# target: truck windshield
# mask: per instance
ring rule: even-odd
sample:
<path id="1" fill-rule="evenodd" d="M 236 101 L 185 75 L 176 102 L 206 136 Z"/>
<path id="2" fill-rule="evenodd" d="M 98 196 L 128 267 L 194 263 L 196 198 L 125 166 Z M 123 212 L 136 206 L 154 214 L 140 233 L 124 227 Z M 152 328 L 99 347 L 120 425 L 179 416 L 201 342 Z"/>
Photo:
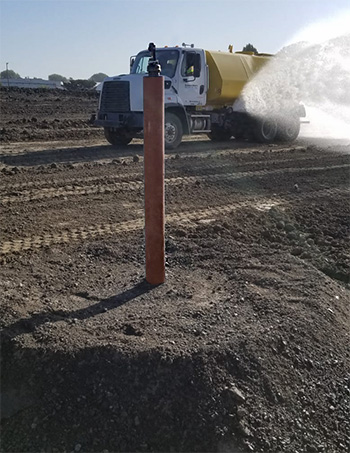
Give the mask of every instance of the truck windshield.
<path id="1" fill-rule="evenodd" d="M 161 75 L 166 76 L 172 78 L 175 73 L 179 57 L 179 51 L 175 50 L 166 49 L 156 51 L 156 57 L 160 64 L 161 68 Z M 147 73 L 147 68 L 149 61 L 151 57 L 150 52 L 144 51 L 138 54 L 132 67 L 131 72 L 133 74 L 140 74 Z"/>

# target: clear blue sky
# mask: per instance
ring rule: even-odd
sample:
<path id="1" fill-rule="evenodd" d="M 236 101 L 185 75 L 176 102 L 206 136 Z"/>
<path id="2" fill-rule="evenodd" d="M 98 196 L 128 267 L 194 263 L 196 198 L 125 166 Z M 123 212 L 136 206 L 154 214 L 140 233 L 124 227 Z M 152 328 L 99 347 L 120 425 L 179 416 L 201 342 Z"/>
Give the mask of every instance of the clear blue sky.
<path id="1" fill-rule="evenodd" d="M 350 10 L 350 0 L 161 0 L 0 0 L 0 54 L 0 69 L 4 70 L 8 61 L 9 67 L 24 77 L 38 77 L 47 78 L 49 74 L 55 73 L 74 78 L 89 78 L 93 73 L 102 72 L 112 75 L 128 72 L 129 56 L 148 46 L 151 40 L 159 46 L 192 43 L 201 48 L 226 51 L 228 44 L 233 44 L 235 50 L 241 50 L 249 41 L 262 52 L 275 53 L 311 24 L 329 20 Z"/>

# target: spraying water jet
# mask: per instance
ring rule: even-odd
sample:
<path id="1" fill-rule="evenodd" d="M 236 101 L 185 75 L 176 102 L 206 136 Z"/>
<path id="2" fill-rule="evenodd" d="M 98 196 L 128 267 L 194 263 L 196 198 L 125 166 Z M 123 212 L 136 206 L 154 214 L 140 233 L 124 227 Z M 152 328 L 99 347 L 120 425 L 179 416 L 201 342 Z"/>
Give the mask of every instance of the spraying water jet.
<path id="1" fill-rule="evenodd" d="M 278 113 L 278 106 L 284 103 L 296 103 L 301 101 L 306 105 L 307 116 L 310 123 L 302 127 L 301 136 L 312 138 L 350 139 L 350 34 L 344 34 L 323 41 L 316 39 L 312 42 L 300 41 L 286 46 L 245 86 L 240 103 L 236 108 L 243 108 L 251 115 L 262 117 L 269 111 Z M 279 121 L 285 121 L 280 116 Z"/>

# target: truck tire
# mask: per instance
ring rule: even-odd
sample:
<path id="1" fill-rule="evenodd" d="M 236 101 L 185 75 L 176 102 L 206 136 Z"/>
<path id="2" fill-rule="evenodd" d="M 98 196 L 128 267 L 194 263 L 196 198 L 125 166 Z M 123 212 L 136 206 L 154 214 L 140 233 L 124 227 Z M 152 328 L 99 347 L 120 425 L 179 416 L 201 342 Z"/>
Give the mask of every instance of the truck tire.
<path id="1" fill-rule="evenodd" d="M 261 143 L 270 143 L 274 141 L 276 137 L 277 131 L 277 121 L 273 118 L 262 118 L 264 119 L 259 119 L 254 122 L 253 131 L 253 135 L 256 140 Z"/>
<path id="2" fill-rule="evenodd" d="M 222 127 L 213 127 L 210 133 L 207 134 L 210 140 L 217 142 L 220 142 L 227 141 L 232 137 L 232 133 L 226 129 Z"/>
<path id="3" fill-rule="evenodd" d="M 279 123 L 277 132 L 276 137 L 277 140 L 283 142 L 293 142 L 298 137 L 300 130 L 300 120 L 298 117 L 294 117 Z"/>
<path id="4" fill-rule="evenodd" d="M 120 129 L 121 130 L 114 130 L 110 128 L 105 127 L 104 130 L 105 137 L 109 143 L 113 145 L 114 146 L 124 146 L 128 145 L 131 141 L 133 137 L 124 130 Z"/>
<path id="5" fill-rule="evenodd" d="M 179 146 L 182 140 L 183 134 L 183 127 L 181 121 L 177 115 L 173 113 L 169 112 L 165 114 L 165 129 L 164 134 L 165 144 L 165 148 L 170 150 L 175 149 Z"/>

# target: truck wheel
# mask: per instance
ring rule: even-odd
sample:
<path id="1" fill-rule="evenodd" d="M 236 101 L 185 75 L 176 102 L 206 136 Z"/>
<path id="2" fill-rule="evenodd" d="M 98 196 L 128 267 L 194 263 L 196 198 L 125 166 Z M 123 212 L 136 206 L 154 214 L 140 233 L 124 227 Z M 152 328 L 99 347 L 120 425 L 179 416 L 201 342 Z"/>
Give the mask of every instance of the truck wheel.
<path id="1" fill-rule="evenodd" d="M 275 140 L 277 132 L 277 121 L 272 118 L 262 119 L 256 120 L 253 129 L 254 138 L 261 143 L 269 143 Z"/>
<path id="2" fill-rule="evenodd" d="M 277 132 L 276 139 L 283 142 L 291 142 L 295 140 L 298 136 L 300 131 L 300 119 L 297 117 L 295 117 L 279 123 Z"/>
<path id="3" fill-rule="evenodd" d="M 210 133 L 207 134 L 210 140 L 218 142 L 227 141 L 231 138 L 232 134 L 231 132 L 226 129 L 225 129 L 222 127 L 216 127 L 212 129 Z"/>
<path id="4" fill-rule="evenodd" d="M 104 130 L 105 137 L 109 143 L 113 145 L 114 146 L 123 146 L 128 145 L 131 141 L 133 137 L 124 130 L 120 129 L 121 130 L 114 130 L 110 128 L 105 127 Z"/>
<path id="5" fill-rule="evenodd" d="M 183 134 L 183 129 L 181 121 L 177 115 L 169 112 L 165 114 L 165 129 L 164 133 L 165 143 L 165 149 L 176 149 L 180 144 L 182 140 Z"/>

